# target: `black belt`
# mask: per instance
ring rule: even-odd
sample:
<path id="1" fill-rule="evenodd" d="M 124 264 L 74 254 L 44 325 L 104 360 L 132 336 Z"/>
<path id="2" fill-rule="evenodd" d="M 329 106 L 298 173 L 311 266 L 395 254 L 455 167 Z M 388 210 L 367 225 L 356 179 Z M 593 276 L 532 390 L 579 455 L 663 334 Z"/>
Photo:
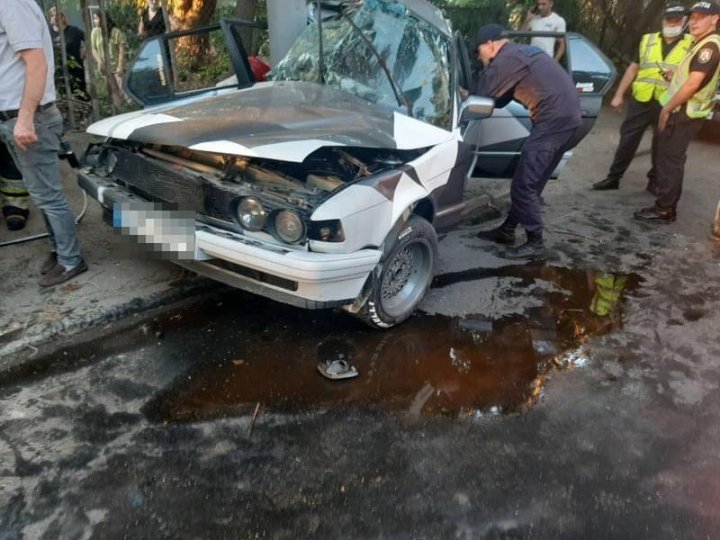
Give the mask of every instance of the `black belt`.
<path id="1" fill-rule="evenodd" d="M 6 121 L 17 117 L 19 113 L 18 109 L 13 110 L 0 111 L 0 119 Z M 46 110 L 56 104 L 53 102 L 49 102 L 45 104 L 38 107 L 38 111 L 42 111 Z"/>

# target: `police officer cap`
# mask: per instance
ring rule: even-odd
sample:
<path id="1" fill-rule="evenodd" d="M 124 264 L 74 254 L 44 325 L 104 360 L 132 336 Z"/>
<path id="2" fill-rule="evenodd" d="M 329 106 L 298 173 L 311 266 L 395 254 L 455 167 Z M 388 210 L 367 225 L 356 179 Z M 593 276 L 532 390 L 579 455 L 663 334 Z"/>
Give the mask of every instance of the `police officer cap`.
<path id="1" fill-rule="evenodd" d="M 476 38 L 475 46 L 477 47 L 490 41 L 497 41 L 504 38 L 505 28 L 498 24 L 487 24 L 479 29 Z"/>
<path id="2" fill-rule="evenodd" d="M 674 3 L 669 3 L 666 7 L 664 13 L 664 18 L 668 18 L 683 17 L 686 15 L 686 8 L 682 4 Z"/>
<path id="3" fill-rule="evenodd" d="M 711 15 L 720 14 L 720 5 L 714 0 L 703 0 L 695 3 L 690 9 L 690 13 L 698 13 L 706 15 Z"/>

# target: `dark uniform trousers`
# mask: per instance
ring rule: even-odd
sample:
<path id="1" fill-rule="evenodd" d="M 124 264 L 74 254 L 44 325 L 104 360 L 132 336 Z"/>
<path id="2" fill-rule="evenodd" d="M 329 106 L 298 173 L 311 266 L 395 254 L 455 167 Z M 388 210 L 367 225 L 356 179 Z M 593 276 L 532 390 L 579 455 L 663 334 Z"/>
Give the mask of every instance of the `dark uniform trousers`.
<path id="1" fill-rule="evenodd" d="M 627 170 L 636 153 L 645 131 L 649 126 L 653 126 L 652 153 L 652 167 L 647 176 L 653 184 L 656 177 L 655 169 L 657 156 L 656 141 L 656 132 L 661 106 L 654 98 L 645 103 L 637 101 L 633 96 L 628 102 L 626 116 L 620 128 L 620 141 L 616 150 L 613 162 L 606 178 L 613 180 L 620 180 Z"/>
<path id="2" fill-rule="evenodd" d="M 685 111 L 671 114 L 666 127 L 657 137 L 657 185 L 659 192 L 655 205 L 660 208 L 675 208 L 681 196 L 684 176 L 684 168 L 689 144 L 696 137 L 704 123 L 704 119 L 692 119 L 688 118 Z"/>
<path id="3" fill-rule="evenodd" d="M 526 231 L 535 233 L 543 231 L 541 195 L 550 177 L 559 164 L 565 152 L 575 147 L 582 138 L 582 127 L 560 131 L 545 128 L 542 124 L 535 125 L 523 146 L 522 153 L 511 183 L 511 206 L 508 218 L 509 223 L 513 225 L 521 224 Z"/>

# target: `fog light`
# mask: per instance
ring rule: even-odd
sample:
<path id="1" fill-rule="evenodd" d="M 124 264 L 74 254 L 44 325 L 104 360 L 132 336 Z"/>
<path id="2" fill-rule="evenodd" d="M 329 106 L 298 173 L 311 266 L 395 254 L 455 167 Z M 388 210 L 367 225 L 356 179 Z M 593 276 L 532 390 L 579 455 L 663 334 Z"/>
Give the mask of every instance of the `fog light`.
<path id="1" fill-rule="evenodd" d="M 313 240 L 319 240 L 325 242 L 344 242 L 345 238 L 341 220 L 323 220 L 321 221 L 311 221 L 309 228 L 308 237 Z"/>
<path id="2" fill-rule="evenodd" d="M 239 222 L 243 228 L 252 231 L 260 231 L 266 223 L 267 219 L 267 213 L 260 202 L 256 199 L 252 197 L 248 197 L 242 199 L 238 205 L 236 211 Z"/>
<path id="3" fill-rule="evenodd" d="M 282 210 L 276 214 L 274 221 L 274 227 L 277 237 L 284 242 L 291 244 L 299 243 L 305 237 L 305 226 L 301 217 L 296 212 L 289 210 Z"/>

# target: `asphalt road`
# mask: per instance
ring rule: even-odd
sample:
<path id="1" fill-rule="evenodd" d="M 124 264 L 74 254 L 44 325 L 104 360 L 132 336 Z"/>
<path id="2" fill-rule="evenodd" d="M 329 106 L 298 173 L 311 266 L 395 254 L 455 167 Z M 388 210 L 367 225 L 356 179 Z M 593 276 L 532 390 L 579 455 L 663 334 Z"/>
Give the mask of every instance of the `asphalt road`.
<path id="1" fill-rule="evenodd" d="M 369 331 L 344 314 L 295 310 L 242 294 L 222 290 L 219 296 L 118 328 L 112 326 L 5 373 L 0 381 L 0 539 L 17 538 L 473 538 L 716 538 L 720 529 L 720 375 L 720 252 L 707 238 L 717 195 L 717 146 L 700 142 L 693 148 L 678 223 L 663 228 L 637 224 L 628 218 L 635 208 L 653 201 L 643 190 L 647 156 L 637 158 L 620 192 L 594 194 L 586 188 L 606 167 L 616 133 L 602 128 L 580 147 L 569 170 L 546 190 L 546 217 L 552 256 L 547 265 L 509 266 L 496 249 L 474 238 L 477 225 L 469 225 L 442 239 L 439 274 L 419 316 L 389 332 Z M 611 275 L 622 290 L 622 300 L 605 316 L 591 310 L 600 278 Z M 360 371 L 356 380 L 329 382 L 317 374 L 317 362 L 339 357 L 349 359 Z"/>

